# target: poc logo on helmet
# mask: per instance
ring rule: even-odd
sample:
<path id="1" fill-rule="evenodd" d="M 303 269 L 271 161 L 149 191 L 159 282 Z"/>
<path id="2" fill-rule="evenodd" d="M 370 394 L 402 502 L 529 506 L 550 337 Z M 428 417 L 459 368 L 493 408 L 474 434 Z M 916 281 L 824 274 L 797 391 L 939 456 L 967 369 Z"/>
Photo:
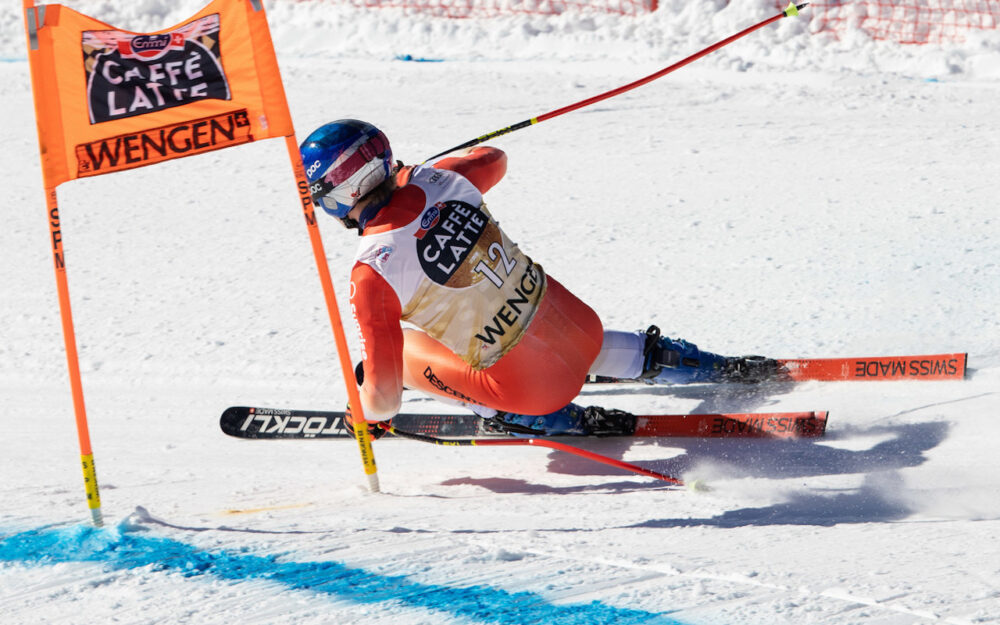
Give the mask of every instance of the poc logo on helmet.
<path id="1" fill-rule="evenodd" d="M 321 165 L 321 161 L 317 160 L 308 168 L 306 173 L 311 178 L 315 172 Z"/>

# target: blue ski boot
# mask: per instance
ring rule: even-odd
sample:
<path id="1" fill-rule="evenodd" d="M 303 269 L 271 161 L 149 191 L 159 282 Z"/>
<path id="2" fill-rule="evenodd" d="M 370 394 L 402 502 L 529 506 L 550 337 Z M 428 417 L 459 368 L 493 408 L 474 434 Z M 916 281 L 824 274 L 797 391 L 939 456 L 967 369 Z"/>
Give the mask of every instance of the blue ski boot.
<path id="1" fill-rule="evenodd" d="M 623 411 L 592 406 L 584 408 L 571 402 L 559 410 L 550 414 L 537 416 L 500 412 L 494 418 L 499 428 L 516 436 L 548 436 L 569 435 L 584 436 L 588 435 L 599 436 L 629 435 L 634 433 L 636 419 L 634 415 Z"/>
<path id="2" fill-rule="evenodd" d="M 726 357 L 698 349 L 696 345 L 680 339 L 661 337 L 659 328 L 653 324 L 646 331 L 642 379 L 657 384 L 678 384 L 724 382 L 756 383 L 781 377 L 781 365 L 775 360 L 758 356 Z"/>

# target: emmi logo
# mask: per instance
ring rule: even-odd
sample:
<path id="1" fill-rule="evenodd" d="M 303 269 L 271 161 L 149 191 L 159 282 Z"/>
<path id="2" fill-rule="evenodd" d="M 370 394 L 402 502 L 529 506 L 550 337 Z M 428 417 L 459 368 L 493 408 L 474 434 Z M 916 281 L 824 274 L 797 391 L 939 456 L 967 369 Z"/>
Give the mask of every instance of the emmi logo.
<path id="1" fill-rule="evenodd" d="M 166 160 L 213 150 L 253 141 L 247 110 L 243 109 L 192 121 L 133 133 L 114 136 L 75 146 L 79 177 L 97 175 L 146 165 Z"/>

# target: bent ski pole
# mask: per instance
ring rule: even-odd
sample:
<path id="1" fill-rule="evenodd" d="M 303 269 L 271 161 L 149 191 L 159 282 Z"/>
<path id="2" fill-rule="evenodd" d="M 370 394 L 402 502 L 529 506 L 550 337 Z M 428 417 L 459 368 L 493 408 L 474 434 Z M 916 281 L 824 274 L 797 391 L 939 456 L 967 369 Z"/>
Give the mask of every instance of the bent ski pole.
<path id="1" fill-rule="evenodd" d="M 683 486 L 684 482 L 677 478 L 632 464 L 575 447 L 546 439 L 534 438 L 465 439 L 445 439 L 398 430 L 388 423 L 380 422 L 376 424 L 383 429 L 399 437 L 446 446 L 522 446 L 526 445 L 544 447 L 572 454 L 676 485 Z"/>
<path id="2" fill-rule="evenodd" d="M 495 131 L 446 150 L 425 160 L 429 161 L 461 149 L 472 147 L 494 138 L 508 134 L 525 127 L 539 123 L 612 97 L 646 84 L 689 64 L 753 32 L 785 17 L 797 16 L 799 10 L 805 7 L 808 3 L 797 4 L 791 3 L 780 13 L 745 29 L 655 73 L 633 82 L 604 93 Z"/>

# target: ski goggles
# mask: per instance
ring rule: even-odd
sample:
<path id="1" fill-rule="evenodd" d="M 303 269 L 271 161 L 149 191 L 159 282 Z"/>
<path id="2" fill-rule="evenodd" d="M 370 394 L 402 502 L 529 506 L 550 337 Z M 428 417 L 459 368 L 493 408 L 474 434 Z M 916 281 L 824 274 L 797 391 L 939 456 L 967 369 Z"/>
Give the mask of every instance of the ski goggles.
<path id="1" fill-rule="evenodd" d="M 379 133 L 371 137 L 367 137 L 341 155 L 320 178 L 311 184 L 310 190 L 313 201 L 320 206 L 328 213 L 339 218 L 345 217 L 361 198 L 384 180 L 388 174 L 388 168 L 385 159 L 390 152 L 388 144 L 383 134 Z"/>

